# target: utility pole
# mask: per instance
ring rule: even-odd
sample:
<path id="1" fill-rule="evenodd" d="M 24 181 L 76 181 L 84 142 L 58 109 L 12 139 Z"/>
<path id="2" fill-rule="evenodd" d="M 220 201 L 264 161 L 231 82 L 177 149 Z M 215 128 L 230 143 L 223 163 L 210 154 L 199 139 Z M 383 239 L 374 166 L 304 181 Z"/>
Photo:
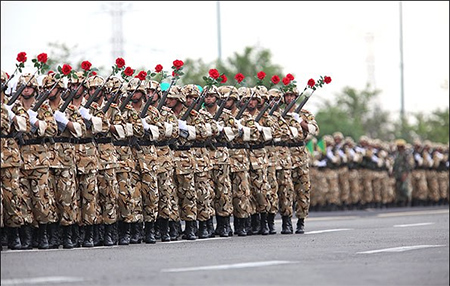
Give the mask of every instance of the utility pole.
<path id="1" fill-rule="evenodd" d="M 404 74 L 403 53 L 403 41 L 402 12 L 402 2 L 399 2 L 399 9 L 400 15 L 399 13 L 400 23 L 400 87 L 401 101 L 400 118 L 401 116 L 402 132 L 404 129 L 405 114 L 404 105 Z"/>
<path id="2" fill-rule="evenodd" d="M 123 21 L 124 9 L 122 2 L 110 2 L 110 9 L 109 11 L 112 17 L 112 36 L 111 40 L 112 44 L 112 58 L 114 62 L 117 57 L 124 57 L 124 50 L 123 45 L 124 47 L 123 32 L 123 24 L 122 26 Z"/>
<path id="3" fill-rule="evenodd" d="M 375 74 L 374 51 L 373 53 L 374 34 L 370 32 L 368 32 L 365 37 L 368 49 L 368 51 L 366 59 L 367 69 L 367 81 L 371 90 L 373 91 L 376 89 Z"/>
<path id="4" fill-rule="evenodd" d="M 221 27 L 220 10 L 220 1 L 217 1 L 217 20 L 218 38 L 218 59 L 220 63 L 222 59 L 221 53 L 222 55 L 221 48 Z"/>

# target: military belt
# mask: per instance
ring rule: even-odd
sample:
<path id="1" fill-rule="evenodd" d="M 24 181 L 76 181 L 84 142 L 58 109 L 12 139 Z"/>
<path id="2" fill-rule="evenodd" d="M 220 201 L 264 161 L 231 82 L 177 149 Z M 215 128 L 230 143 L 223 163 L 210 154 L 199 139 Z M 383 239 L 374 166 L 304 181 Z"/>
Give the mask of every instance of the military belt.
<path id="1" fill-rule="evenodd" d="M 180 145 L 182 146 L 177 146 L 173 149 L 178 151 L 181 150 L 190 150 L 190 146 L 186 146 Z"/>
<path id="2" fill-rule="evenodd" d="M 244 144 L 230 144 L 229 148 L 234 149 L 244 149 L 248 147 Z"/>
<path id="3" fill-rule="evenodd" d="M 196 148 L 202 148 L 206 147 L 206 146 L 205 142 L 195 142 L 189 147 Z"/>
<path id="4" fill-rule="evenodd" d="M 157 146 L 166 146 L 168 145 L 168 141 L 166 140 L 162 141 L 158 141 L 154 142 L 154 145 Z"/>
<path id="5" fill-rule="evenodd" d="M 154 142 L 153 142 L 149 140 L 138 140 L 138 144 L 141 146 L 149 146 L 154 145 Z"/>
<path id="6" fill-rule="evenodd" d="M 74 143 L 77 144 L 83 144 L 92 143 L 94 142 L 94 138 L 73 138 Z"/>
<path id="7" fill-rule="evenodd" d="M 253 150 L 257 149 L 261 149 L 265 147 L 265 144 L 263 143 L 261 144 L 256 144 L 250 145 L 250 149 Z"/>
<path id="8" fill-rule="evenodd" d="M 52 139 L 54 140 L 53 141 L 56 143 L 74 143 L 73 139 L 68 137 L 56 137 Z"/>
<path id="9" fill-rule="evenodd" d="M 0 134 L 0 138 L 15 138 L 13 135 L 9 134 L 8 135 Z"/>
<path id="10" fill-rule="evenodd" d="M 289 143 L 285 142 L 274 142 L 274 145 L 277 146 L 285 147 L 288 146 Z"/>
<path id="11" fill-rule="evenodd" d="M 45 138 L 37 138 L 33 139 L 25 140 L 23 145 L 33 145 L 42 144 L 46 142 Z"/>
<path id="12" fill-rule="evenodd" d="M 215 145 L 213 146 L 218 147 L 227 147 L 227 143 L 223 142 L 217 142 L 213 144 Z"/>
<path id="13" fill-rule="evenodd" d="M 102 138 L 96 138 L 97 145 L 98 144 L 105 144 L 110 143 L 112 142 L 112 138 L 110 137 L 104 137 Z"/>
<path id="14" fill-rule="evenodd" d="M 305 145 L 303 141 L 300 142 L 288 143 L 288 147 L 298 147 L 303 146 Z"/>
<path id="15" fill-rule="evenodd" d="M 113 145 L 116 146 L 129 146 L 129 140 L 116 140 L 118 141 L 113 141 Z"/>

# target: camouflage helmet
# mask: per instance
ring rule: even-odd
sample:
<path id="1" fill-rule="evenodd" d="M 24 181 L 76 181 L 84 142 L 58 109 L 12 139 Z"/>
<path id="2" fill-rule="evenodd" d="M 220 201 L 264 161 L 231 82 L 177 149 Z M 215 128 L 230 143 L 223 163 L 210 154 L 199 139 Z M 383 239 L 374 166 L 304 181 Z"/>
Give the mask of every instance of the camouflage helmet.
<path id="1" fill-rule="evenodd" d="M 130 80 L 126 86 L 126 91 L 130 92 L 134 92 L 136 89 L 136 92 L 140 91 L 141 92 L 144 94 L 146 94 L 145 86 L 145 82 L 140 80 L 139 78 L 134 78 Z"/>
<path id="2" fill-rule="evenodd" d="M 196 98 L 200 96 L 201 93 L 199 88 L 197 85 L 193 84 L 186 84 L 188 85 L 184 85 L 181 89 L 181 91 L 185 98 L 186 97 L 191 96 Z"/>
<path id="3" fill-rule="evenodd" d="M 343 134 L 340 132 L 338 131 L 333 133 L 333 137 L 334 139 L 338 139 L 343 140 L 344 138 Z"/>
<path id="4" fill-rule="evenodd" d="M 332 145 L 334 144 L 334 140 L 332 136 L 327 134 L 328 135 L 324 135 L 322 139 L 323 139 L 323 140 L 326 144 L 327 145 Z"/>
<path id="5" fill-rule="evenodd" d="M 182 92 L 182 88 L 179 86 L 175 86 L 174 84 L 169 90 L 168 95 L 167 93 L 167 98 L 178 99 L 180 102 L 185 103 L 186 101 L 186 97 L 184 93 Z"/>
<path id="6" fill-rule="evenodd" d="M 105 85 L 105 89 L 106 93 L 113 93 L 117 91 L 120 87 L 123 81 L 121 78 L 114 76 L 109 78 Z"/>
<path id="7" fill-rule="evenodd" d="M 158 92 L 162 91 L 161 90 L 161 87 L 159 82 L 154 80 L 149 80 L 151 81 L 148 81 L 145 87 L 147 88 L 145 89 L 156 90 Z"/>
<path id="8" fill-rule="evenodd" d="M 246 87 L 242 86 L 237 89 L 238 90 L 238 94 L 241 99 L 246 96 L 250 97 L 250 89 Z"/>
<path id="9" fill-rule="evenodd" d="M 245 90 L 241 90 L 243 91 L 242 94 L 240 94 L 241 99 L 249 99 L 253 94 L 253 99 L 258 99 L 256 100 L 261 101 L 261 96 L 256 92 L 254 88 L 246 88 Z"/>
<path id="10" fill-rule="evenodd" d="M 42 83 L 42 87 L 47 88 L 51 88 L 55 85 L 58 80 L 58 79 L 55 78 L 56 73 L 50 73 L 43 78 Z M 58 85 L 60 88 L 64 88 L 64 84 L 62 79 L 59 79 Z"/>
<path id="11" fill-rule="evenodd" d="M 103 85 L 105 80 L 103 77 L 96 75 L 92 76 L 87 79 L 87 88 L 95 87 L 96 88 Z"/>
<path id="12" fill-rule="evenodd" d="M 355 146 L 356 144 L 352 137 L 348 136 L 344 139 L 345 144 L 352 146 Z"/>
<path id="13" fill-rule="evenodd" d="M 236 87 L 232 86 L 221 86 L 217 88 L 220 98 L 225 99 L 232 98 L 238 100 L 239 100 L 239 97 L 238 90 Z"/>
<path id="14" fill-rule="evenodd" d="M 1 70 L 1 82 L 5 82 L 7 81 L 9 77 L 5 71 Z"/>
<path id="15" fill-rule="evenodd" d="M 267 101 L 269 100 L 269 96 L 268 91 L 266 87 L 262 85 L 257 85 L 259 86 L 255 86 L 253 89 L 257 96 L 259 96 Z"/>
<path id="16" fill-rule="evenodd" d="M 284 95 L 291 94 L 298 96 L 299 94 L 298 88 L 297 87 L 293 87 L 292 89 L 287 90 L 284 94 Z"/>
<path id="17" fill-rule="evenodd" d="M 210 94 L 214 95 L 218 100 L 220 98 L 220 94 L 218 90 L 218 87 L 214 85 L 211 86 L 205 86 L 204 89 L 206 89 L 207 93 L 207 95 Z"/>
<path id="18" fill-rule="evenodd" d="M 275 88 L 273 88 L 268 91 L 269 98 L 273 97 L 274 98 L 278 100 L 280 97 L 281 99 L 282 92 L 279 90 Z"/>
<path id="19" fill-rule="evenodd" d="M 27 84 L 28 87 L 31 87 L 35 89 L 35 90 L 39 88 L 39 85 L 36 76 L 35 76 L 30 73 L 25 73 L 21 75 L 18 80 L 18 84 L 16 85 L 21 86 Z"/>
<path id="20" fill-rule="evenodd" d="M 75 78 L 72 76 L 70 77 L 68 81 L 69 84 L 75 84 L 82 83 L 85 78 L 84 74 L 82 73 L 84 72 L 79 71 L 74 73 L 76 74 L 75 75 L 79 78 Z M 86 86 L 86 84 L 83 85 Z"/>
<path id="21" fill-rule="evenodd" d="M 406 145 L 406 141 L 403 139 L 398 139 L 394 141 L 396 142 L 395 143 L 397 147 L 401 146 L 405 147 Z"/>
<path id="22" fill-rule="evenodd" d="M 359 143 L 366 142 L 364 143 L 369 143 L 369 138 L 367 136 L 363 135 L 361 137 L 360 135 L 359 142 Z"/>

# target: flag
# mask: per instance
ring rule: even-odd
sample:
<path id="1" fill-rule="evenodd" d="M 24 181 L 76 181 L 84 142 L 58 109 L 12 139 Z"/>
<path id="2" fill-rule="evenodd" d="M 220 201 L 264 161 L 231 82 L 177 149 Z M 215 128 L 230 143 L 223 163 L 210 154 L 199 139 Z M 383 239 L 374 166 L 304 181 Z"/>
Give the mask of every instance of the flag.
<path id="1" fill-rule="evenodd" d="M 313 154 L 314 148 L 314 142 L 311 140 L 310 139 L 306 145 L 307 150 L 312 154 Z"/>
<path id="2" fill-rule="evenodd" d="M 317 149 L 320 151 L 325 154 L 326 152 L 326 144 L 324 140 L 322 139 L 324 138 L 320 139 L 317 143 Z"/>

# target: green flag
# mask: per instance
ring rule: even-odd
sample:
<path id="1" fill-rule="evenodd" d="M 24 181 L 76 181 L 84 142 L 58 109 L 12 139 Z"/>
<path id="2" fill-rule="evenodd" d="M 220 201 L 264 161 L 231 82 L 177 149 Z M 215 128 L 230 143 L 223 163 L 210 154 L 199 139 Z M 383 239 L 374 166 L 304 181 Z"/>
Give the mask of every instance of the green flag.
<path id="1" fill-rule="evenodd" d="M 312 140 L 310 140 L 306 145 L 307 150 L 312 154 L 313 154 L 314 148 L 314 144 Z"/>
<path id="2" fill-rule="evenodd" d="M 322 152 L 322 153 L 326 153 L 326 144 L 324 140 L 322 139 L 321 139 L 317 142 L 317 146 L 318 150 Z"/>

